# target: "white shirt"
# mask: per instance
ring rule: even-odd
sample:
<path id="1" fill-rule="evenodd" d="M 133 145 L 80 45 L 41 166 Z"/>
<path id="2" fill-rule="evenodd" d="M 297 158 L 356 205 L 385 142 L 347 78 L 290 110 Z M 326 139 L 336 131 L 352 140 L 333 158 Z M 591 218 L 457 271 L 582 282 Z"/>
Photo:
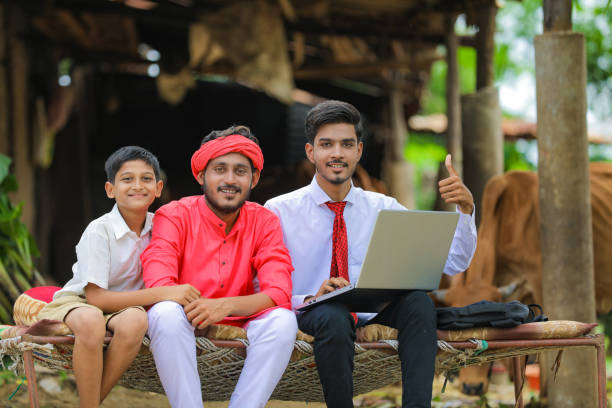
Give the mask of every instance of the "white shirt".
<path id="1" fill-rule="evenodd" d="M 74 276 L 62 289 L 55 293 L 54 299 L 67 295 L 83 295 L 85 287 L 88 283 L 92 283 L 104 289 L 115 291 L 132 291 L 144 288 L 140 255 L 150 241 L 153 213 L 147 212 L 145 224 L 139 237 L 135 232 L 130 230 L 115 204 L 111 211 L 92 221 L 84 231 L 79 242 L 76 246 L 77 261 L 72 268 Z"/>
<path id="2" fill-rule="evenodd" d="M 311 184 L 295 191 L 276 197 L 266 202 L 265 207 L 271 210 L 280 218 L 284 237 L 284 242 L 290 253 L 294 269 L 292 274 L 293 290 L 292 302 L 293 308 L 301 304 L 306 296 L 316 294 L 324 280 L 329 279 L 332 250 L 332 241 L 334 214 L 324 203 L 333 200 L 319 187 L 315 176 Z M 379 209 L 408 210 L 393 198 L 379 193 L 367 191 L 352 185 L 345 199 L 347 203 L 344 212 L 348 243 L 348 257 L 349 277 L 351 282 L 356 282 L 359 276 L 369 240 Z M 476 248 L 476 230 L 473 213 L 469 215 L 461 213 L 443 272 L 450 275 L 465 271 L 470 263 Z M 363 314 L 365 318 L 374 316 Z"/>

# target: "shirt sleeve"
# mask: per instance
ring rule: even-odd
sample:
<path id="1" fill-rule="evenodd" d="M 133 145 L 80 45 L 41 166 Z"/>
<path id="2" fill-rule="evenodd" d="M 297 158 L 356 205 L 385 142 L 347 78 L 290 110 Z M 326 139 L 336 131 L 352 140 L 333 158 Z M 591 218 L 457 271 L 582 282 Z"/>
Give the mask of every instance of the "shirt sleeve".
<path id="1" fill-rule="evenodd" d="M 93 283 L 104 289 L 108 289 L 111 265 L 110 260 L 110 246 L 108 236 L 102 227 L 96 227 L 85 232 L 76 247 L 77 263 L 77 273 L 84 287 L 89 283 Z"/>
<path id="2" fill-rule="evenodd" d="M 179 268 L 179 260 L 182 254 L 182 246 L 179 244 L 183 241 L 181 236 L 180 220 L 178 216 L 170 214 L 161 207 L 156 213 L 154 218 L 151 241 L 141 255 L 141 260 L 143 268 L 143 279 L 147 288 L 162 286 L 170 286 L 179 284 L 178 274 Z"/>
<path id="3" fill-rule="evenodd" d="M 283 236 L 280 222 L 275 214 L 270 214 L 262 224 L 259 234 L 260 238 L 258 243 L 257 250 L 251 263 L 257 272 L 260 288 L 260 292 L 267 295 L 274 301 L 277 306 L 286 306 L 290 303 L 292 287 L 291 278 L 291 273 L 293 270 L 289 253 L 283 242 Z"/>
<path id="4" fill-rule="evenodd" d="M 469 267 L 476 248 L 477 236 L 477 232 L 475 224 L 475 205 L 472 214 L 464 214 L 457 207 L 456 211 L 460 214 L 457 226 L 450 249 L 449 254 L 443 272 L 448 275 L 454 275 L 458 273 L 463 272 Z"/>

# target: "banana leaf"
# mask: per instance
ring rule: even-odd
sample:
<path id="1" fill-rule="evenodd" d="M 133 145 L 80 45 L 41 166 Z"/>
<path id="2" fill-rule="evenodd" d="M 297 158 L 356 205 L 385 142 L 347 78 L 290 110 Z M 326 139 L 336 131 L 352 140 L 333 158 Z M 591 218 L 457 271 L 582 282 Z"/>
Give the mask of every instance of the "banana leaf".
<path id="1" fill-rule="evenodd" d="M 33 264 L 32 257 L 40 254 L 32 236 L 25 225 L 20 220 L 24 203 L 12 204 L 8 193 L 16 191 L 18 187 L 15 175 L 10 172 L 11 158 L 0 154 L 0 323 L 8 323 L 12 322 L 12 304 L 21 293 L 35 285 L 46 285 L 46 280 Z"/>

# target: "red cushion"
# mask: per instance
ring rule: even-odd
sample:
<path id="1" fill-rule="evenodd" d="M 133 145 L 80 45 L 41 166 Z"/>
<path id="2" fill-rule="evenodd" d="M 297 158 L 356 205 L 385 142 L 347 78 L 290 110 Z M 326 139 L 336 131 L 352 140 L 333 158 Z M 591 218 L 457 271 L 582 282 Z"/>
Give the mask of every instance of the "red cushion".
<path id="1" fill-rule="evenodd" d="M 42 301 L 46 303 L 50 303 L 52 301 L 54 293 L 61 289 L 61 287 L 53 286 L 43 286 L 39 287 L 35 287 L 28 290 L 23 293 L 27 295 L 34 299 Z"/>

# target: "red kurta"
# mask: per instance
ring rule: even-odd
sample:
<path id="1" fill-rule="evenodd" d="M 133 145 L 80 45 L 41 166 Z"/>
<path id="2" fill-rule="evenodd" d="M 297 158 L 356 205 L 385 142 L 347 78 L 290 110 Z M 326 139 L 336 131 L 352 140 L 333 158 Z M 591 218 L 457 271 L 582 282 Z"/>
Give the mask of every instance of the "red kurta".
<path id="1" fill-rule="evenodd" d="M 141 255 L 143 277 L 146 287 L 168 286 L 189 283 L 198 289 L 203 297 L 214 298 L 249 295 L 254 293 L 253 279 L 257 276 L 261 293 L 265 293 L 279 306 L 290 308 L 291 290 L 291 273 L 293 269 L 288 251 L 283 242 L 282 230 L 278 218 L 272 212 L 253 202 L 245 202 L 229 234 L 225 234 L 226 224 L 215 215 L 206 204 L 204 196 L 190 196 L 163 206 L 155 213 L 151 243 Z M 228 318 L 220 323 L 239 324 L 246 318 Z"/>

